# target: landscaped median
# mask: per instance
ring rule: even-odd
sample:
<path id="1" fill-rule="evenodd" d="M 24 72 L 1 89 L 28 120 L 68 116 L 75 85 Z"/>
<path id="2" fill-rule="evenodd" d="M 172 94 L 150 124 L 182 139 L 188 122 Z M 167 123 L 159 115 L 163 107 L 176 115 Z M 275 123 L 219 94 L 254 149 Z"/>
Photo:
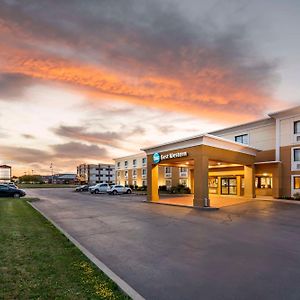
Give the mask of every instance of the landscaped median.
<path id="1" fill-rule="evenodd" d="M 62 234 L 49 222 L 40 214 L 36 211 L 24 200 L 9 198 L 0 198 L 0 299 L 121 299 L 130 299 L 118 288 L 119 287 L 94 265 Z"/>

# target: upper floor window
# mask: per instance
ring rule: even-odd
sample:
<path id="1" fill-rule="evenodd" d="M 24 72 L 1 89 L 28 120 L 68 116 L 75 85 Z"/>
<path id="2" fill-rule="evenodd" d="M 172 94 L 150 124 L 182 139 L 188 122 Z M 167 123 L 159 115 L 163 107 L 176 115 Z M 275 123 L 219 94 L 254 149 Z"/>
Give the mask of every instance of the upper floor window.
<path id="1" fill-rule="evenodd" d="M 300 162 L 300 148 L 296 148 L 295 150 L 294 148 L 294 162 Z"/>
<path id="2" fill-rule="evenodd" d="M 235 142 L 241 143 L 244 144 L 249 144 L 249 136 L 248 134 L 245 134 L 241 135 L 235 136 Z"/>
<path id="3" fill-rule="evenodd" d="M 294 121 L 294 134 L 300 134 L 300 121 L 296 121 L 295 123 Z"/>
<path id="4" fill-rule="evenodd" d="M 124 163 L 125 167 L 129 166 L 128 165 L 128 163 L 127 159 Z"/>
<path id="5" fill-rule="evenodd" d="M 142 175 L 146 175 L 146 169 L 142 169 Z"/>
<path id="6" fill-rule="evenodd" d="M 135 168 L 133 171 L 133 175 L 136 176 L 137 174 L 137 170 Z"/>
<path id="7" fill-rule="evenodd" d="M 120 168 L 120 162 L 118 162 L 117 165 L 118 168 Z"/>
<path id="8" fill-rule="evenodd" d="M 133 159 L 133 166 L 137 166 L 136 165 L 137 160 L 135 159 Z"/>
<path id="9" fill-rule="evenodd" d="M 142 158 L 142 164 L 146 164 L 146 158 Z"/>
<path id="10" fill-rule="evenodd" d="M 186 172 L 187 172 L 187 168 L 185 167 L 180 167 L 180 171 L 181 173 Z"/>
<path id="11" fill-rule="evenodd" d="M 170 174 L 171 172 L 171 167 L 165 167 L 165 172 L 166 174 Z"/>

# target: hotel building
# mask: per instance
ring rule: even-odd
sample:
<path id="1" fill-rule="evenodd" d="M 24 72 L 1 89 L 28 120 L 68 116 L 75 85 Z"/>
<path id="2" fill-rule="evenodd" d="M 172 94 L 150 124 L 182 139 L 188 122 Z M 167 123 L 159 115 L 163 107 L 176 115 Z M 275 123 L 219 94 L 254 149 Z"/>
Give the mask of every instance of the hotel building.
<path id="1" fill-rule="evenodd" d="M 145 153 L 138 154 L 115 159 L 116 177 L 116 183 L 125 185 L 142 186 L 148 186 L 148 200 L 158 199 L 158 186 L 164 186 L 170 187 L 180 184 L 190 187 L 194 195 L 194 205 L 199 206 L 203 205 L 203 199 L 213 195 L 243 196 L 248 198 L 269 196 L 276 198 L 284 196 L 292 196 L 300 191 L 300 106 L 291 109 L 269 114 L 267 118 L 260 120 L 180 140 L 144 149 Z"/>
<path id="2" fill-rule="evenodd" d="M 104 164 L 100 163 L 98 164 L 82 164 L 78 166 L 77 167 L 77 176 L 80 182 L 83 183 L 90 184 L 103 183 L 107 183 L 111 184 L 115 183 L 115 166 L 110 164 Z"/>
<path id="3" fill-rule="evenodd" d="M 158 190 L 161 168 L 187 168 L 188 178 L 187 182 L 194 194 L 194 206 L 204 206 L 205 200 L 209 198 L 210 194 L 218 195 L 243 196 L 249 198 L 253 198 L 257 196 L 269 196 L 273 197 L 290 196 L 300 192 L 300 106 L 294 108 L 270 114 L 264 119 L 188 138 L 143 149 L 147 156 L 147 173 L 148 201 L 155 201 L 159 199 Z"/>
<path id="4" fill-rule="evenodd" d="M 115 158 L 116 182 L 118 184 L 129 186 L 140 187 L 147 186 L 147 158 L 145 153 L 140 153 L 133 155 L 119 158 Z M 160 166 L 159 169 L 159 186 L 164 186 L 168 189 L 174 186 L 180 185 L 189 186 L 190 184 L 190 175 L 189 168 L 185 167 Z"/>

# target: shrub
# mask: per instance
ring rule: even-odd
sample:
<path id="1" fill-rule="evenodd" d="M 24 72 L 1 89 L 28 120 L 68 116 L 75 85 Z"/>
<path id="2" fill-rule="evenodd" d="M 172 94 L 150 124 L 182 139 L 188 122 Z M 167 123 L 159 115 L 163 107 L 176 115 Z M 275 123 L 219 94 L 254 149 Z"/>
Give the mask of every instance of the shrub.
<path id="1" fill-rule="evenodd" d="M 293 196 L 295 200 L 300 200 L 300 193 L 295 193 Z"/>

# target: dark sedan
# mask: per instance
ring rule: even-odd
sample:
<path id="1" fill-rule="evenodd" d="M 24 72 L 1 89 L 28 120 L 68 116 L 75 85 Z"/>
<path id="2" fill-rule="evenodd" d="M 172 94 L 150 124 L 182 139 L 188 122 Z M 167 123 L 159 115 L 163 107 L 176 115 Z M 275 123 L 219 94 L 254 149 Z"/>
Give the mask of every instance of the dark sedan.
<path id="1" fill-rule="evenodd" d="M 24 191 L 13 186 L 12 186 L 5 184 L 0 184 L 0 197 L 11 197 L 18 198 L 22 197 L 26 195 L 25 191 Z"/>
<path id="2" fill-rule="evenodd" d="M 89 189 L 89 185 L 82 185 L 75 188 L 76 193 L 77 192 L 82 192 L 90 190 Z"/>

